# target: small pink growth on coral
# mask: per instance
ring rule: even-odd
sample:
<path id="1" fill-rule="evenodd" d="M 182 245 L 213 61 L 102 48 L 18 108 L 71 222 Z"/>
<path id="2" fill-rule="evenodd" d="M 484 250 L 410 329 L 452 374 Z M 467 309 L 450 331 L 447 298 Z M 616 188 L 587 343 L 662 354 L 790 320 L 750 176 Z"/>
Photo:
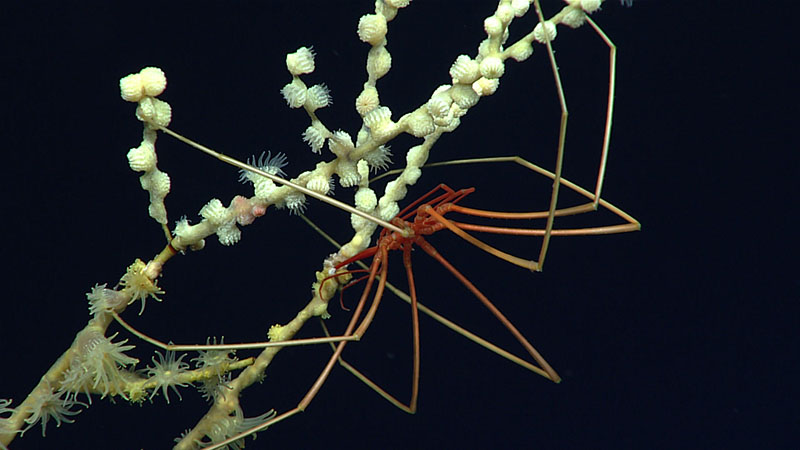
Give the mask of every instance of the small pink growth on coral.
<path id="1" fill-rule="evenodd" d="M 250 202 L 247 198 L 238 195 L 234 197 L 231 203 L 234 209 L 237 218 L 237 222 L 242 225 L 248 225 L 252 223 L 255 218 L 251 212 L 251 207 Z"/>
<path id="2" fill-rule="evenodd" d="M 237 217 L 237 222 L 241 225 L 250 225 L 256 218 L 264 215 L 266 211 L 266 207 L 258 204 L 242 196 L 237 195 L 231 202 Z"/>
<path id="3" fill-rule="evenodd" d="M 266 212 L 266 207 L 258 205 L 257 205 L 253 207 L 251 212 L 255 217 L 259 217 L 263 216 Z"/>

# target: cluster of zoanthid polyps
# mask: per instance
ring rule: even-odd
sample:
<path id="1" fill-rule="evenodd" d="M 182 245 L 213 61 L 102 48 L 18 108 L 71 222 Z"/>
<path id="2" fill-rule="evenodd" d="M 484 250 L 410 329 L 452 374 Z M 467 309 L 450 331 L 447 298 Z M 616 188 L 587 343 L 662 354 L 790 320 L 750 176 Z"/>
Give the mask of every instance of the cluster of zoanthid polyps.
<path id="1" fill-rule="evenodd" d="M 383 225 L 397 214 L 409 185 L 415 184 L 437 138 L 458 128 L 461 119 L 481 98 L 497 92 L 508 59 L 523 61 L 532 55 L 534 42 L 548 44 L 556 37 L 556 25 L 581 26 L 589 13 L 598 10 L 603 0 L 566 0 L 566 7 L 546 21 L 535 0 L 503 0 L 483 24 L 487 38 L 480 43 L 476 56 L 458 55 L 450 68 L 451 84 L 436 87 L 426 103 L 400 116 L 380 101 L 378 81 L 390 71 L 392 63 L 386 36 L 389 23 L 411 0 L 385 0 L 376 2 L 375 12 L 361 17 L 357 29 L 358 39 L 370 45 L 366 63 L 368 77 L 354 103 L 363 123 L 354 136 L 342 130 L 333 131 L 316 116 L 316 111 L 331 104 L 331 95 L 326 85 L 307 86 L 301 77 L 315 71 L 314 52 L 305 46 L 286 56 L 286 66 L 293 79 L 280 90 L 290 108 L 303 108 L 312 122 L 301 134 L 314 153 L 321 154 L 326 144 L 334 158 L 287 181 L 282 179 L 285 156 L 281 154 L 237 164 L 243 168 L 242 180 L 254 185 L 254 196 L 235 196 L 228 206 L 213 198 L 199 211 L 202 220 L 193 226 L 184 217 L 169 231 L 164 199 L 170 189 L 170 178 L 157 167 L 156 140 L 158 131 L 180 136 L 168 129 L 173 109 L 158 97 L 166 87 L 166 76 L 159 68 L 149 67 L 119 80 L 122 99 L 137 103 L 136 116 L 144 125 L 142 142 L 126 154 L 131 168 L 141 173 L 140 184 L 150 195 L 149 215 L 165 228 L 169 243 L 155 258 L 146 263 L 138 259 L 126 269 L 115 290 L 98 284 L 87 294 L 91 319 L 24 401 L 12 407 L 10 400 L 0 400 L 0 448 L 41 422 L 42 434 L 49 420 L 68 423 L 95 398 L 118 397 L 135 403 L 162 393 L 169 402 L 168 391 L 193 384 L 214 403 L 208 413 L 179 439 L 176 449 L 234 444 L 238 439 L 303 410 L 318 391 L 322 378 L 295 409 L 277 416 L 272 410 L 247 420 L 238 402 L 242 390 L 261 379 L 275 354 L 280 351 L 310 317 L 327 315 L 327 303 L 336 291 L 338 278 L 330 279 L 334 266 L 367 248 L 378 223 Z M 200 353 L 193 368 L 174 353 L 175 348 L 153 340 L 126 325 L 118 316 L 131 304 L 141 299 L 141 315 L 146 299 L 165 294 L 156 284 L 166 261 L 179 252 L 202 249 L 206 238 L 216 233 L 221 244 L 230 246 L 241 239 L 240 227 L 251 223 L 271 205 L 301 213 L 309 195 L 320 198 L 333 192 L 335 176 L 343 188 L 355 188 L 355 204 L 349 208 L 354 235 L 338 252 L 326 258 L 313 286 L 311 301 L 289 323 L 270 327 L 269 340 L 256 358 L 236 359 L 231 348 L 219 345 L 193 346 Z M 406 163 L 399 175 L 387 184 L 380 198 L 369 186 L 369 173 L 388 169 L 391 160 L 386 144 L 403 132 L 423 140 L 404 154 Z M 135 371 L 138 360 L 124 353 L 133 347 L 107 330 L 115 318 L 135 335 L 166 350 L 151 367 Z M 533 30 L 511 45 L 506 45 L 511 21 L 528 13 L 532 2 L 539 19 Z"/>

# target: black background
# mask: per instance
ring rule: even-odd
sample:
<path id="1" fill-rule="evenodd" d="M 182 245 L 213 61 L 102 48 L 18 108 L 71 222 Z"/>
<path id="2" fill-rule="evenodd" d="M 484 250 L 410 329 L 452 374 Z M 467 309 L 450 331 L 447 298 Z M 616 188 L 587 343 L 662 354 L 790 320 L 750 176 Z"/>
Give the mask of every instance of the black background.
<path id="1" fill-rule="evenodd" d="M 422 318 L 422 371 L 419 411 L 414 417 L 397 410 L 338 367 L 307 411 L 260 434 L 248 447 L 339 448 L 795 448 L 800 417 L 796 403 L 798 294 L 796 262 L 797 149 L 789 32 L 780 3 L 640 1 L 628 9 L 611 0 L 594 17 L 619 47 L 616 112 L 604 197 L 642 221 L 642 232 L 614 236 L 553 239 L 544 272 L 532 274 L 490 257 L 444 232 L 429 240 L 471 278 L 527 335 L 565 379 L 557 386 L 474 345 L 427 318 Z M 163 247 L 162 231 L 146 214 L 147 199 L 124 155 L 140 141 L 141 126 L 133 116 L 134 106 L 119 99 L 117 79 L 151 64 L 163 68 L 170 82 L 162 97 L 173 106 L 173 129 L 242 160 L 263 150 L 287 152 L 291 176 L 319 161 L 299 138 L 308 121 L 304 113 L 288 109 L 278 91 L 290 78 L 284 67 L 285 53 L 313 44 L 318 68 L 304 80 L 329 85 L 335 104 L 318 113 L 329 128 L 355 132 L 360 123 L 351 104 L 365 78 L 366 46 L 354 35 L 358 17 L 371 9 L 371 2 L 174 2 L 167 5 L 33 2 L 6 7 L 0 18 L 2 42 L 2 253 L 5 264 L 0 329 L 0 397 L 21 401 L 88 319 L 85 295 L 95 283 L 114 284 L 134 258 L 149 259 Z M 188 344 L 224 334 L 227 342 L 262 340 L 270 324 L 287 321 L 308 301 L 313 272 L 332 248 L 297 218 L 271 208 L 266 217 L 243 229 L 242 241 L 230 249 L 209 238 L 206 250 L 176 258 L 167 265 L 160 284 L 167 293 L 162 304 L 150 301 L 141 319 L 136 305 L 125 316 L 154 337 Z M 463 120 L 460 128 L 437 143 L 431 161 L 478 156 L 518 154 L 549 168 L 554 160 L 559 111 L 545 50 L 541 46 L 524 64 L 508 63 L 498 94 L 481 101 Z M 494 2 L 416 1 L 390 24 L 388 39 L 394 69 L 378 83 L 382 101 L 398 116 L 427 100 L 436 86 L 450 82 L 446 72 L 457 54 L 474 54 Z M 184 400 L 167 405 L 161 395 L 140 407 L 98 399 L 71 424 L 50 427 L 44 441 L 37 426 L 10 448 L 167 448 L 181 431 L 192 426 L 207 408 L 193 389 L 182 389 Z M 560 27 L 555 46 L 571 114 L 564 176 L 591 186 L 601 142 L 607 83 L 607 49 L 587 26 L 575 31 Z M 167 205 L 171 224 L 184 214 L 193 219 L 208 200 L 252 192 L 236 182 L 238 172 L 167 137 L 158 138 L 159 167 L 173 178 Z M 442 181 L 454 187 L 477 187 L 469 206 L 517 210 L 542 208 L 549 196 L 548 182 L 509 164 L 426 170 L 407 198 L 415 198 Z M 409 313 L 405 305 L 388 296 L 365 340 L 347 348 L 348 359 L 405 400 L 410 376 Z M 312 383 L 327 357 L 327 346 L 281 351 L 262 384 L 246 389 L 242 403 L 247 416 L 293 407 Z M 511 339 L 454 278 L 420 251 L 414 257 L 421 301 L 491 340 L 516 350 Z M 312 201 L 307 214 L 340 241 L 350 235 L 347 215 Z M 519 237 L 493 241 L 516 254 L 535 258 L 539 240 Z M 591 226 L 614 221 L 608 214 L 597 213 L 568 222 Z M 512 40 L 533 27 L 533 14 L 512 24 Z M 154 349 L 129 336 L 144 368 Z M 393 143 L 396 164 L 415 139 L 403 138 Z M 332 303 L 333 324 L 342 324 L 350 315 Z M 394 256 L 392 280 L 404 285 L 399 256 Z M 559 2 L 544 1 L 546 16 L 555 13 Z M 302 335 L 319 335 L 317 324 L 309 323 Z M 351 200 L 352 193 L 339 188 L 337 198 Z"/>

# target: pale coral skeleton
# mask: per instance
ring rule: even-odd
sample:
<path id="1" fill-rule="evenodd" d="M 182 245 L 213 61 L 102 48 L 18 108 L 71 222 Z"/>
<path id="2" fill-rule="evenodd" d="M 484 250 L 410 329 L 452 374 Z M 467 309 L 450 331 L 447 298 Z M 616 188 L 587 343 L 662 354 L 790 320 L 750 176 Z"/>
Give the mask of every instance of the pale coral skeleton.
<path id="1" fill-rule="evenodd" d="M 329 131 L 315 115 L 315 110 L 326 105 L 327 91 L 306 87 L 299 76 L 313 71 L 313 55 L 302 48 L 287 57 L 287 66 L 294 79 L 282 91 L 290 107 L 304 107 L 313 122 L 304 136 L 316 153 L 326 140 L 337 159 L 289 181 L 277 175 L 275 170 L 253 167 L 194 142 L 167 128 L 171 114 L 170 106 L 156 98 L 166 87 L 166 79 L 160 69 L 148 68 L 121 81 L 123 99 L 138 102 L 137 115 L 145 124 L 143 143 L 127 155 L 132 169 L 142 172 L 142 185 L 151 195 L 150 215 L 164 227 L 169 244 L 150 262 L 135 261 L 121 281 L 122 291 L 96 287 L 95 318 L 84 332 L 102 336 L 113 319 L 135 335 L 169 352 L 203 351 L 208 356 L 219 356 L 219 362 L 188 371 L 168 352 L 147 379 L 129 380 L 122 375 L 100 380 L 93 371 L 66 391 L 74 400 L 78 393 L 115 395 L 137 402 L 149 392 L 185 383 L 221 379 L 234 370 L 244 369 L 236 378 L 225 379 L 214 398 L 214 405 L 194 429 L 183 436 L 176 449 L 209 444 L 211 449 L 224 447 L 306 409 L 338 361 L 399 408 L 415 412 L 419 379 L 418 310 L 481 345 L 526 368 L 557 382 L 558 374 L 529 346 L 536 365 L 503 350 L 426 308 L 416 300 L 410 269 L 408 273 L 412 295 L 405 296 L 412 305 L 415 347 L 411 401 L 405 406 L 340 358 L 348 342 L 361 340 L 382 298 L 379 293 L 372 297 L 372 304 L 362 320 L 361 315 L 370 296 L 366 288 L 346 330 L 341 335 L 307 339 L 291 339 L 309 317 L 326 315 L 328 301 L 335 295 L 340 275 L 336 271 L 363 255 L 376 226 L 410 239 L 409 228 L 394 220 L 408 185 L 415 184 L 427 162 L 429 150 L 442 134 L 457 129 L 459 118 L 482 97 L 495 92 L 508 57 L 521 61 L 530 56 L 534 40 L 546 45 L 562 110 L 555 170 L 547 171 L 521 158 L 508 159 L 554 180 L 549 210 L 529 213 L 492 212 L 461 207 L 448 200 L 462 214 L 495 218 L 545 218 L 545 226 L 539 229 L 509 229 L 467 224 L 445 219 L 435 207 L 426 209 L 436 222 L 481 249 L 530 270 L 541 270 L 552 235 L 580 235 L 624 232 L 639 229 L 637 221 L 601 198 L 610 138 L 613 107 L 616 47 L 587 15 L 600 7 L 600 0 L 570 0 L 565 8 L 547 21 L 536 0 L 533 4 L 539 21 L 534 30 L 514 44 L 502 49 L 512 18 L 526 14 L 526 1 L 501 1 L 495 14 L 483 21 L 487 37 L 477 58 L 459 57 L 451 70 L 454 85 L 436 90 L 427 104 L 393 123 L 389 109 L 379 104 L 375 82 L 390 69 L 382 61 L 387 23 L 406 1 L 390 1 L 359 21 L 359 38 L 372 46 L 368 63 L 369 78 L 357 104 L 365 124 L 355 144 L 347 133 Z M 142 300 L 162 294 L 155 281 L 171 257 L 188 249 L 202 249 L 205 237 L 217 234 L 223 244 L 233 244 L 241 238 L 237 225 L 249 225 L 271 205 L 301 208 L 305 199 L 299 195 L 311 196 L 352 214 L 356 235 L 325 263 L 317 275 L 313 298 L 292 322 L 270 328 L 270 342 L 235 344 L 181 345 L 166 344 L 135 329 L 118 315 L 130 302 Z M 599 170 L 593 192 L 587 191 L 561 177 L 568 112 L 551 44 L 558 24 L 578 26 L 586 20 L 610 48 L 609 99 Z M 272 185 L 253 177 L 257 196 L 250 199 L 238 195 L 227 209 L 215 198 L 200 211 L 204 221 L 193 226 L 182 220 L 171 232 L 167 227 L 163 200 L 169 190 L 169 178 L 156 168 L 155 143 L 157 130 L 169 134 L 225 162 L 270 181 Z M 335 349 L 320 375 L 296 407 L 280 414 L 264 413 L 254 421 L 245 419 L 237 400 L 242 390 L 260 378 L 276 353 L 286 346 L 330 343 Z M 362 157 L 381 150 L 382 145 L 403 132 L 424 138 L 424 143 L 409 150 L 406 167 L 379 199 L 369 187 L 369 167 Z M 479 241 L 467 231 L 543 236 L 537 261 L 512 256 Z M 602 206 L 622 219 L 622 224 L 568 230 L 554 228 L 555 217 L 593 211 Z M 355 208 L 329 198 L 327 180 L 337 174 L 343 187 L 358 187 Z M 562 184 L 589 199 L 585 204 L 559 209 L 558 191 Z M 68 350 L 67 367 L 52 367 L 53 374 L 76 374 L 69 362 L 89 360 L 76 346 Z M 389 286 L 384 265 L 373 263 L 369 283 L 379 278 L 379 292 Z M 227 357 L 231 350 L 264 348 L 260 356 L 239 361 Z M 16 409 L 6 420 L 12 432 L 0 437 L 13 436 L 28 416 Z M 121 356 L 104 361 L 113 367 L 130 365 Z M 501 321 L 523 344 L 527 342 L 504 317 Z M 227 422 L 235 432 L 213 430 Z M 61 382 L 59 376 L 46 376 L 42 382 Z M 385 262 L 387 250 L 382 246 L 380 256 Z M 50 392 L 62 392 L 47 385 Z"/>

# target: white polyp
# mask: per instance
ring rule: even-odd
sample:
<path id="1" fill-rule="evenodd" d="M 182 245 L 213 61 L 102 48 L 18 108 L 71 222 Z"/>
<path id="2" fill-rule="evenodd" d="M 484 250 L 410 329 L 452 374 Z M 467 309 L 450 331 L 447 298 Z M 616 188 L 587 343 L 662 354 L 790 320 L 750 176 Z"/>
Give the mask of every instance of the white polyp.
<path id="1" fill-rule="evenodd" d="M 359 184 L 361 178 L 354 163 L 347 160 L 341 160 L 337 165 L 336 172 L 339 177 L 341 186 L 345 188 L 351 187 Z"/>
<path id="2" fill-rule="evenodd" d="M 456 60 L 451 66 L 449 72 L 450 75 L 454 84 L 459 83 L 466 84 L 470 84 L 479 78 L 480 74 L 479 64 L 467 55 L 459 55 Z"/>
<path id="3" fill-rule="evenodd" d="M 379 47 L 374 47 L 368 52 L 367 63 L 367 71 L 370 76 L 375 79 L 379 79 L 387 74 L 391 68 L 392 58 L 385 46 L 377 46 Z"/>
<path id="4" fill-rule="evenodd" d="M 472 86 L 473 91 L 479 96 L 486 96 L 491 95 L 496 92 L 496 91 L 499 86 L 499 79 L 489 79 L 482 77 L 473 83 Z"/>
<path id="5" fill-rule="evenodd" d="M 218 228 L 216 233 L 221 244 L 225 246 L 229 246 L 234 244 L 240 240 L 241 236 L 241 232 L 236 226 L 234 222 L 230 222 Z"/>
<path id="6" fill-rule="evenodd" d="M 363 159 L 358 162 L 357 167 L 362 180 L 368 176 L 370 169 L 376 172 L 384 170 L 388 170 L 390 164 L 392 163 L 391 158 L 392 154 L 388 147 L 382 145 L 377 148 L 368 152 L 364 155 Z"/>
<path id="7" fill-rule="evenodd" d="M 154 97 L 160 95 L 165 89 L 167 82 L 166 76 L 160 68 L 154 67 L 146 67 L 140 71 L 141 81 L 144 92 L 146 96 Z"/>
<path id="8" fill-rule="evenodd" d="M 362 116 L 366 115 L 369 112 L 379 106 L 379 96 L 376 88 L 372 86 L 366 86 L 356 99 L 355 103 L 356 111 Z"/>
<path id="9" fill-rule="evenodd" d="M 433 132 L 435 128 L 432 116 L 424 109 L 419 109 L 409 115 L 406 119 L 406 124 L 408 128 L 408 132 L 416 137 L 423 137 L 428 135 Z"/>
<path id="10" fill-rule="evenodd" d="M 480 97 L 475 93 L 470 85 L 457 84 L 459 85 L 454 85 L 450 91 L 450 95 L 453 100 L 461 109 L 466 110 L 472 107 L 478 102 Z"/>
<path id="11" fill-rule="evenodd" d="M 329 148 L 333 153 L 339 157 L 344 157 L 355 148 L 350 135 L 343 130 L 339 130 L 334 132 L 332 137 L 328 141 Z"/>
<path id="12" fill-rule="evenodd" d="M 273 194 L 275 194 L 278 189 L 277 185 L 266 177 L 260 177 L 253 181 L 254 189 L 254 195 L 258 198 L 269 202 L 273 201 Z"/>
<path id="13" fill-rule="evenodd" d="M 138 102 L 147 97 L 154 97 L 161 94 L 165 89 L 167 82 L 166 77 L 163 71 L 156 67 L 146 67 L 138 73 L 128 75 L 120 79 L 120 92 L 123 99 L 132 102 Z"/>
<path id="14" fill-rule="evenodd" d="M 585 23 L 586 16 L 585 12 L 579 9 L 575 8 L 571 8 L 562 16 L 561 23 L 572 28 L 578 28 Z"/>
<path id="15" fill-rule="evenodd" d="M 139 147 L 133 148 L 128 152 L 127 157 L 130 166 L 132 170 L 140 172 L 148 172 L 156 168 L 157 159 L 153 144 L 144 140 Z"/>
<path id="16" fill-rule="evenodd" d="M 503 33 L 504 29 L 503 24 L 501 20 L 494 16 L 490 16 L 484 20 L 484 29 L 489 37 L 495 37 L 499 36 Z"/>
<path id="17" fill-rule="evenodd" d="M 309 110 L 314 111 L 320 108 L 327 107 L 332 103 L 329 90 L 324 84 L 319 84 L 313 86 L 307 90 L 306 106 Z"/>
<path id="18" fill-rule="evenodd" d="M 503 75 L 504 71 L 504 66 L 503 61 L 498 57 L 494 56 L 490 56 L 483 59 L 480 64 L 480 72 L 483 77 L 491 79 L 499 78 Z"/>
<path id="19" fill-rule="evenodd" d="M 515 11 L 511 5 L 505 4 L 500 4 L 497 9 L 495 13 L 495 17 L 497 17 L 502 23 L 506 25 L 512 20 L 515 15 Z"/>
<path id="20" fill-rule="evenodd" d="M 131 74 L 121 78 L 119 83 L 121 96 L 125 101 L 134 102 L 140 101 L 144 96 L 144 90 L 142 84 L 141 76 L 138 72 L 137 74 Z"/>
<path id="21" fill-rule="evenodd" d="M 360 187 L 356 193 L 355 198 L 355 205 L 359 210 L 367 212 L 371 212 L 377 205 L 377 199 L 376 195 L 373 190 L 367 187 Z"/>
<path id="22" fill-rule="evenodd" d="M 228 218 L 227 210 L 219 199 L 214 198 L 201 208 L 199 213 L 203 218 L 207 220 L 216 227 L 218 227 L 230 221 Z"/>
<path id="23" fill-rule="evenodd" d="M 171 108 L 169 104 L 156 98 L 148 97 L 144 97 L 139 103 L 136 111 L 136 115 L 138 119 L 151 125 L 155 128 L 161 127 L 165 127 L 171 122 Z"/>
<path id="24" fill-rule="evenodd" d="M 171 121 L 171 117 L 172 111 L 171 106 L 167 102 L 157 99 L 153 99 L 156 115 L 152 122 L 154 126 L 160 127 L 164 127 L 168 126 Z"/>
<path id="25" fill-rule="evenodd" d="M 601 4 L 603 0 L 581 0 L 581 7 L 585 12 L 590 14 L 600 9 Z"/>
<path id="26" fill-rule="evenodd" d="M 512 8 L 516 17 L 521 17 L 526 14 L 529 8 L 530 4 L 530 0 L 512 0 L 511 4 L 511 8 Z"/>
<path id="27" fill-rule="evenodd" d="M 308 182 L 306 186 L 307 188 L 320 194 L 325 195 L 330 191 L 330 186 L 328 178 L 322 175 L 318 175 L 311 178 Z"/>
<path id="28" fill-rule="evenodd" d="M 315 68 L 313 51 L 306 47 L 301 47 L 295 52 L 286 55 L 286 65 L 289 72 L 295 76 L 303 74 L 307 74 L 313 72 Z"/>
<path id="29" fill-rule="evenodd" d="M 534 50 L 532 45 L 526 41 L 520 41 L 508 48 L 508 53 L 511 58 L 518 62 L 524 61 L 532 55 Z"/>
<path id="30" fill-rule="evenodd" d="M 363 119 L 364 125 L 373 130 L 374 130 L 387 122 L 391 121 L 391 110 L 387 107 L 383 106 L 374 109 L 365 115 Z"/>
<path id="31" fill-rule="evenodd" d="M 382 43 L 387 31 L 387 25 L 386 18 L 380 14 L 369 14 L 361 17 L 358 24 L 357 32 L 360 40 L 370 44 L 376 46 Z"/>
<path id="32" fill-rule="evenodd" d="M 303 193 L 296 191 L 292 190 L 286 195 L 285 200 L 285 206 L 290 210 L 290 214 L 294 215 L 299 214 L 304 212 L 306 208 L 306 197 Z"/>
<path id="33" fill-rule="evenodd" d="M 435 93 L 429 100 L 426 105 L 427 111 L 435 118 L 445 117 L 449 112 L 452 101 L 449 95 L 443 92 L 439 93 Z"/>
<path id="34" fill-rule="evenodd" d="M 303 82 L 298 77 L 281 89 L 281 93 L 290 108 L 298 108 L 304 105 L 307 99 L 307 90 Z"/>
<path id="35" fill-rule="evenodd" d="M 384 220 L 390 220 L 398 214 L 400 210 L 399 205 L 395 202 L 391 202 L 386 204 L 381 204 L 379 210 L 379 216 Z"/>
<path id="36" fill-rule="evenodd" d="M 487 56 L 492 53 L 491 40 L 487 38 L 487 39 L 482 40 L 479 44 L 478 49 L 478 54 L 481 56 Z"/>
<path id="37" fill-rule="evenodd" d="M 171 183 L 169 176 L 164 172 L 155 169 L 139 177 L 143 188 L 151 193 L 152 195 L 163 199 L 168 193 L 170 189 Z"/>
<path id="38" fill-rule="evenodd" d="M 321 149 L 325 142 L 325 138 L 321 130 L 312 125 L 305 130 L 303 134 L 303 140 L 308 143 L 314 153 L 321 153 Z"/>
<path id="39" fill-rule="evenodd" d="M 198 239 L 196 236 L 192 236 L 192 227 L 184 216 L 181 220 L 177 221 L 175 227 L 173 231 L 173 235 L 182 239 L 185 241 L 189 241 L 193 240 Z M 190 242 L 184 242 L 188 244 Z"/>
<path id="40" fill-rule="evenodd" d="M 541 43 L 546 43 L 546 41 L 552 41 L 556 38 L 557 32 L 555 24 L 551 21 L 544 21 L 544 27 L 541 22 L 536 25 L 533 32 L 534 34 L 534 39 Z"/>

